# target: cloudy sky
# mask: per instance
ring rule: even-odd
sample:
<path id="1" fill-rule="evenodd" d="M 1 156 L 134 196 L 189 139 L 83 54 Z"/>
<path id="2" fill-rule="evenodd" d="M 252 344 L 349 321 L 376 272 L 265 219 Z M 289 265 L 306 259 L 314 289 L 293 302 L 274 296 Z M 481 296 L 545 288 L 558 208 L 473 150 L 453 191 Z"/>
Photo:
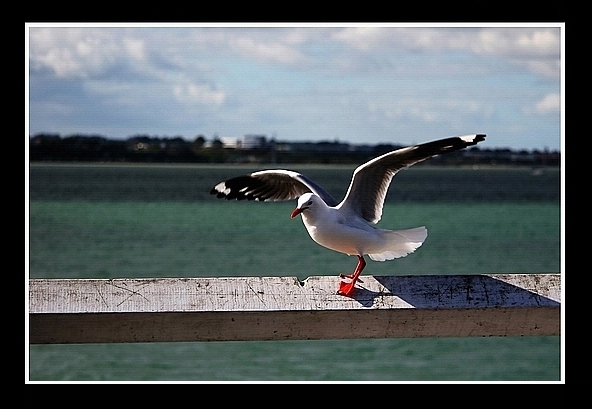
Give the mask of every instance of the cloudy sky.
<path id="1" fill-rule="evenodd" d="M 410 144 L 459 134 L 486 133 L 489 137 L 482 147 L 522 149 L 561 149 L 562 51 L 562 25 L 495 26 L 353 25 L 264 26 L 121 26 L 69 26 L 30 24 L 28 28 L 28 133 L 95 134 L 121 139 L 138 134 L 186 138 L 240 137 L 246 134 L 263 134 L 281 141 L 304 141 L 335 140 L 357 144 L 395 143 Z"/>

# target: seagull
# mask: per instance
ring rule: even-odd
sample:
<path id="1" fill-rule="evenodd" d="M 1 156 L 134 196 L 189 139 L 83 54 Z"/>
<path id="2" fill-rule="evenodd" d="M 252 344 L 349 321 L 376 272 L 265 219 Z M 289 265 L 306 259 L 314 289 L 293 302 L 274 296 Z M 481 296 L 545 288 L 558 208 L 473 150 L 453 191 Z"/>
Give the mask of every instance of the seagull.
<path id="1" fill-rule="evenodd" d="M 357 255 L 358 261 L 353 273 L 339 276 L 348 280 L 341 281 L 337 294 L 351 297 L 354 292 L 355 284 L 366 265 L 365 255 L 375 261 L 384 261 L 407 256 L 422 245 L 427 236 L 426 226 L 403 230 L 390 230 L 378 228 L 374 226 L 381 218 L 385 198 L 392 179 L 398 171 L 437 155 L 457 151 L 484 141 L 486 134 L 474 134 L 447 138 L 394 150 L 377 157 L 357 167 L 354 171 L 347 191 L 343 200 L 339 203 L 323 188 L 301 173 L 285 169 L 263 170 L 222 181 L 212 188 L 210 193 L 229 200 L 280 201 L 298 199 L 297 206 L 291 213 L 290 217 L 294 218 L 300 215 L 309 235 L 316 243 L 329 249 L 349 255 Z"/>

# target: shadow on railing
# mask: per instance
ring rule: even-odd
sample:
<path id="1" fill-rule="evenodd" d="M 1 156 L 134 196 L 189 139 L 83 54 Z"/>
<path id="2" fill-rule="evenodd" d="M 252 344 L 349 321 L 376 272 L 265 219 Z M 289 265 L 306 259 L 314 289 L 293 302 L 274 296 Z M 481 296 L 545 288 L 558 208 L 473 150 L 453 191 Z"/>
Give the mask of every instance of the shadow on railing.
<path id="1" fill-rule="evenodd" d="M 559 307 L 560 287 L 559 277 L 550 275 L 546 276 L 533 275 L 532 280 L 535 288 L 539 288 L 545 292 L 551 292 L 556 298 L 551 298 L 542 294 L 503 280 L 497 277 L 507 277 L 513 275 L 500 275 L 496 276 L 482 275 L 456 275 L 440 276 L 423 276 L 431 279 L 418 280 L 417 276 L 376 276 L 372 277 L 383 287 L 377 291 L 368 289 L 364 284 L 363 277 L 352 298 L 365 307 L 369 308 L 385 304 L 385 297 L 397 297 L 411 308 L 472 308 L 519 307 Z"/>

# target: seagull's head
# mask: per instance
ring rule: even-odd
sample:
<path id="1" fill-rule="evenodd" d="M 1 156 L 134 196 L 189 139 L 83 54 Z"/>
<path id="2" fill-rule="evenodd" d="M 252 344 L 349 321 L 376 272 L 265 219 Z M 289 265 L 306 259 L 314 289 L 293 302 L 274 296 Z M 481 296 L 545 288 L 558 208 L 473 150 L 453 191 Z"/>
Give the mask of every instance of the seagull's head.
<path id="1" fill-rule="evenodd" d="M 317 207 L 318 203 L 321 199 L 317 196 L 312 193 L 306 193 L 299 197 L 297 207 L 293 210 L 291 214 L 291 218 L 295 217 L 299 214 L 305 211 L 309 210 L 313 210 Z"/>

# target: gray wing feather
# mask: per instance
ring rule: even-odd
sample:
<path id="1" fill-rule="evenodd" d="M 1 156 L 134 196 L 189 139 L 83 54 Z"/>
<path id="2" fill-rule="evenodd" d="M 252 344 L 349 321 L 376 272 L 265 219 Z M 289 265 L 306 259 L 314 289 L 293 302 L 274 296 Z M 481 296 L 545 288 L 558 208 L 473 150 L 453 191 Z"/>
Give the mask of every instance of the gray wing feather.
<path id="1" fill-rule="evenodd" d="M 337 207 L 350 210 L 372 223 L 376 223 L 381 219 L 384 200 L 392 179 L 398 171 L 436 155 L 456 151 L 474 145 L 485 139 L 485 135 L 478 134 L 448 138 L 395 150 L 373 159 L 355 169 L 350 185 L 344 199 Z"/>

